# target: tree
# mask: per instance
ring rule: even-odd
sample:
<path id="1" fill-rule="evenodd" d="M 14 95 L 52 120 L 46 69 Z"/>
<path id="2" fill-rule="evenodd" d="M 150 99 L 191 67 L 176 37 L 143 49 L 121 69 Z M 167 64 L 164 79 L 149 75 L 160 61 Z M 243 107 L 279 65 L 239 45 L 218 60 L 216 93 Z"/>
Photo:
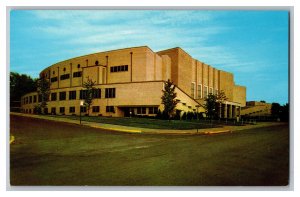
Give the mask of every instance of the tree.
<path id="1" fill-rule="evenodd" d="M 280 113 L 281 111 L 280 115 L 280 119 L 283 121 L 289 121 L 289 103 L 284 104 L 286 105 L 281 106 L 281 108 Z"/>
<path id="2" fill-rule="evenodd" d="M 211 119 L 215 116 L 216 111 L 217 97 L 217 96 L 210 93 L 209 93 L 207 97 L 205 99 L 206 102 L 205 107 L 207 117 Z"/>
<path id="3" fill-rule="evenodd" d="M 281 107 L 279 103 L 272 103 L 271 110 L 271 116 L 272 114 L 273 118 L 277 118 L 275 119 L 279 118 L 280 112 Z"/>
<path id="4" fill-rule="evenodd" d="M 22 96 L 27 93 L 34 92 L 36 91 L 36 85 L 37 79 L 33 79 L 29 76 L 24 74 L 20 74 L 16 72 L 10 72 L 10 101 L 11 111 L 13 108 L 12 109 L 13 105 L 15 107 L 19 106 L 20 108 L 20 104 L 15 105 L 17 104 L 15 103 L 20 103 L 21 97 Z"/>
<path id="5" fill-rule="evenodd" d="M 47 106 L 47 102 L 49 101 L 50 91 L 50 83 L 48 79 L 44 76 L 41 76 L 37 81 L 37 89 L 39 104 L 37 107 L 38 108 L 39 106 L 41 110 L 39 110 L 37 109 L 39 113 L 45 112 L 44 111 L 44 110 Z"/>
<path id="6" fill-rule="evenodd" d="M 226 96 L 224 91 L 222 90 L 220 91 L 219 91 L 216 97 L 216 100 L 217 104 L 216 108 L 217 112 L 216 110 L 216 115 L 220 118 L 221 116 L 220 111 L 221 105 L 225 103 L 225 102 L 228 98 Z"/>
<path id="7" fill-rule="evenodd" d="M 169 80 L 164 83 L 164 85 L 163 96 L 161 97 L 162 101 L 162 103 L 164 106 L 164 111 L 170 121 L 170 118 L 173 113 L 176 106 L 179 101 L 175 99 L 177 95 L 175 92 L 175 85 Z"/>
<path id="8" fill-rule="evenodd" d="M 91 79 L 87 78 L 87 81 L 83 83 L 83 87 L 85 88 L 85 94 L 84 105 L 87 106 L 87 111 L 89 116 L 90 107 L 92 104 L 94 97 L 94 93 L 96 89 L 94 86 L 95 86 L 96 82 Z"/>

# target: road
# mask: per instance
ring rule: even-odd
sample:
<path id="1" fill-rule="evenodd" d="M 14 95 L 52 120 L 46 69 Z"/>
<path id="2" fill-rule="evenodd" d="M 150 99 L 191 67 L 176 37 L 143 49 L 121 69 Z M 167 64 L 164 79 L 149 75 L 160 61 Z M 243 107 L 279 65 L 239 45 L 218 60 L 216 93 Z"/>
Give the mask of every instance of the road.
<path id="1" fill-rule="evenodd" d="M 10 146 L 10 185 L 53 185 L 76 186 L 80 185 L 103 186 L 270 186 L 282 186 L 289 184 L 289 130 L 287 125 L 246 130 L 237 133 L 208 136 L 179 136 L 132 134 L 119 133 L 65 123 L 15 116 L 11 116 L 11 135 L 15 136 L 15 141 Z"/>

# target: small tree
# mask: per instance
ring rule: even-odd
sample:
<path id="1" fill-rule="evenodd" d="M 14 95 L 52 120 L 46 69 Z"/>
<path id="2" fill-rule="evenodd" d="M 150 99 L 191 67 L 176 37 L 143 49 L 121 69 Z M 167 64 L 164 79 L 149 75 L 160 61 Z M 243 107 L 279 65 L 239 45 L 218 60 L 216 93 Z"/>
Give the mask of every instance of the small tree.
<path id="1" fill-rule="evenodd" d="M 217 96 L 210 93 L 209 93 L 207 97 L 205 99 L 206 102 L 205 107 L 207 117 L 211 119 L 212 118 L 214 117 L 216 110 L 216 106 Z"/>
<path id="2" fill-rule="evenodd" d="M 225 103 L 225 102 L 228 98 L 226 96 L 224 91 L 222 89 L 221 92 L 220 90 L 216 96 L 216 102 L 217 104 L 216 109 L 220 109 L 221 105 Z M 221 117 L 220 110 L 217 110 L 216 114 L 217 114 L 219 118 Z"/>
<path id="3" fill-rule="evenodd" d="M 84 101 L 84 105 L 87 106 L 87 111 L 89 116 L 90 107 L 92 104 L 94 97 L 94 93 L 96 88 L 94 87 L 96 83 L 97 82 L 92 81 L 91 79 L 87 78 L 87 81 L 83 83 L 83 87 L 84 87 L 86 92 Z"/>
<path id="4" fill-rule="evenodd" d="M 179 101 L 175 99 L 177 95 L 175 92 L 175 85 L 169 80 L 164 83 L 164 85 L 163 96 L 161 97 L 162 101 L 162 103 L 164 106 L 164 111 L 166 114 L 169 120 L 170 120 L 170 118 L 173 113 L 176 106 Z"/>
<path id="5" fill-rule="evenodd" d="M 47 102 L 49 101 L 50 91 L 50 83 L 48 79 L 47 80 L 45 76 L 41 76 L 37 81 L 37 89 L 39 101 L 39 106 L 41 110 L 37 112 L 41 113 L 45 111 L 44 110 L 47 106 Z"/>

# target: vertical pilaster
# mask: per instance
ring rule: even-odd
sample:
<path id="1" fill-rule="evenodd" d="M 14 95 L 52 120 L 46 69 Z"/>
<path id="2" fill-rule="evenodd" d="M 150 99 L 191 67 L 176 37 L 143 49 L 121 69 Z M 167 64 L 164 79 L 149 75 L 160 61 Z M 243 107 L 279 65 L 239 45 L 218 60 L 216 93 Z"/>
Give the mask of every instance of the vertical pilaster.
<path id="1" fill-rule="evenodd" d="M 232 105 L 229 105 L 229 117 L 227 117 L 231 119 L 232 117 Z"/>

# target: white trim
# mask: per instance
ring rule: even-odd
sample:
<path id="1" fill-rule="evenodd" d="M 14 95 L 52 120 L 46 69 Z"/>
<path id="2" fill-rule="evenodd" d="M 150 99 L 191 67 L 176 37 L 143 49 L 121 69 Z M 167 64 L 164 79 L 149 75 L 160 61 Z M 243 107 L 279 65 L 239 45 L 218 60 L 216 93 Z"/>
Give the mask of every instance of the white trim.
<path id="1" fill-rule="evenodd" d="M 203 94 L 204 92 L 203 97 L 203 98 L 207 98 L 207 97 L 209 93 L 208 86 L 204 86 Z M 207 94 L 205 96 L 205 90 L 208 90 L 206 92 Z"/>
<path id="2" fill-rule="evenodd" d="M 202 84 L 198 84 L 197 89 L 197 97 L 198 99 L 202 99 L 203 98 L 203 94 L 202 90 L 203 92 L 202 88 Z M 200 96 L 199 95 L 199 85 L 201 87 Z"/>
<path id="3" fill-rule="evenodd" d="M 196 99 L 196 83 L 195 82 L 191 82 L 192 86 L 191 87 L 191 97 L 194 99 Z"/>

